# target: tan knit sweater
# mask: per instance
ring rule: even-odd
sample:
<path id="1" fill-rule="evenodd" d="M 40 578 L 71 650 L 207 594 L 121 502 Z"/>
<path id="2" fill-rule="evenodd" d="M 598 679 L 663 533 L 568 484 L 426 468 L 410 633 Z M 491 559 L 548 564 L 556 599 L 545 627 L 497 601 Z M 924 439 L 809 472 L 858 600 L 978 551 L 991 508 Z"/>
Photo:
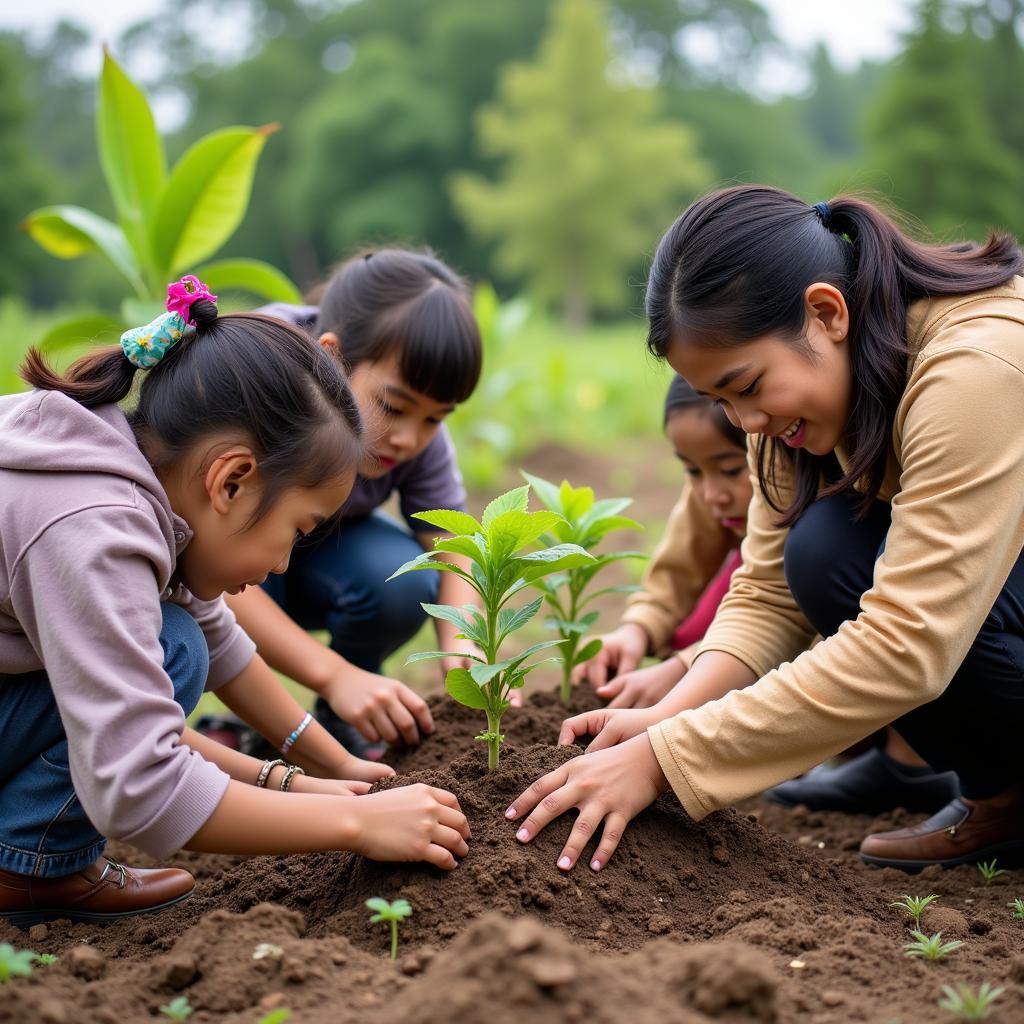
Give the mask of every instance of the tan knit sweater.
<path id="1" fill-rule="evenodd" d="M 753 685 L 653 726 L 648 732 L 660 764 L 684 808 L 695 819 L 793 777 L 943 692 L 969 649 L 1024 546 L 1024 279 L 1016 278 L 1006 287 L 967 295 L 919 301 L 908 309 L 908 338 L 913 352 L 906 389 L 898 406 L 885 485 L 880 497 L 892 505 L 892 524 L 869 591 L 862 596 L 859 616 L 808 651 L 813 632 L 788 591 L 783 574 L 783 548 L 787 531 L 771 525 L 776 516 L 756 487 L 742 550 L 743 562 L 698 652 L 723 651 L 741 660 L 760 678 Z"/>

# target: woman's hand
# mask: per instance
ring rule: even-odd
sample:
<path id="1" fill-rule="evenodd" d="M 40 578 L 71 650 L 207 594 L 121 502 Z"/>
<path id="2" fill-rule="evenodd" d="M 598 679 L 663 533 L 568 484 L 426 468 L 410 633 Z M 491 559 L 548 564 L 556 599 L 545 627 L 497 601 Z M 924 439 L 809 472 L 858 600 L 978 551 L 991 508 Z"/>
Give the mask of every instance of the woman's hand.
<path id="1" fill-rule="evenodd" d="M 425 861 L 446 870 L 457 867 L 456 857 L 464 857 L 468 852 L 469 826 L 456 797 L 449 792 L 422 784 L 414 784 L 354 799 L 347 805 L 354 817 L 355 832 L 345 847 L 370 859 L 382 861 Z"/>
<path id="2" fill-rule="evenodd" d="M 554 819 L 574 808 L 580 811 L 557 862 L 561 870 L 571 869 L 592 837 L 603 826 L 600 842 L 589 864 L 595 872 L 606 865 L 617 848 L 628 822 L 670 787 L 655 756 L 649 738 L 646 734 L 635 736 L 613 748 L 584 754 L 569 761 L 561 767 L 535 781 L 506 811 L 506 818 L 513 819 L 527 815 L 516 836 L 523 843 L 529 842 Z"/>
<path id="3" fill-rule="evenodd" d="M 602 686 L 596 687 L 597 696 L 610 701 L 609 707 L 613 709 L 624 708 L 648 708 L 659 702 L 679 681 L 686 672 L 685 665 L 676 655 L 658 664 L 617 675 Z"/>
<path id="4" fill-rule="evenodd" d="M 574 684 L 586 679 L 597 690 L 606 684 L 610 678 L 630 672 L 639 665 L 646 653 L 649 645 L 649 637 L 642 627 L 634 623 L 626 623 L 601 638 L 602 648 L 593 658 L 574 668 L 572 679 Z"/>
<path id="5" fill-rule="evenodd" d="M 663 720 L 667 715 L 653 708 L 635 709 L 619 709 L 603 708 L 577 715 L 564 721 L 558 737 L 558 745 L 571 745 L 584 736 L 594 736 L 588 747 L 588 753 L 614 746 L 646 732 L 649 727 Z"/>
<path id="6" fill-rule="evenodd" d="M 354 725 L 370 742 L 418 744 L 422 735 L 429 735 L 434 729 L 432 715 L 425 701 L 400 681 L 372 673 L 344 662 L 343 670 L 334 676 L 320 692 L 337 716 Z"/>

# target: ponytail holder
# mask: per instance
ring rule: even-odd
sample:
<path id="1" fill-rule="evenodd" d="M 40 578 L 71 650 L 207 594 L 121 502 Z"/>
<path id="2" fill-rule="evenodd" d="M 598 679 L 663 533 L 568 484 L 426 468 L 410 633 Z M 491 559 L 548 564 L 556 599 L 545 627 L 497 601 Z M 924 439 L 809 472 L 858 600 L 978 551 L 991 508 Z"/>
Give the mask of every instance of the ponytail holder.
<path id="1" fill-rule="evenodd" d="M 121 347 L 126 358 L 135 366 L 141 369 L 149 369 L 156 365 L 172 347 L 184 337 L 194 325 L 189 315 L 191 306 L 202 299 L 216 303 L 217 296 L 213 295 L 205 285 L 192 275 L 187 275 L 177 282 L 168 285 L 167 310 L 146 325 L 125 331 L 121 336 Z"/>
<path id="2" fill-rule="evenodd" d="M 831 230 L 832 216 L 832 211 L 829 203 L 824 201 L 815 204 L 813 208 L 822 224 L 826 230 Z"/>
<path id="3" fill-rule="evenodd" d="M 168 285 L 166 306 L 167 312 L 178 313 L 191 326 L 195 326 L 195 322 L 190 315 L 190 307 L 195 303 L 203 300 L 216 303 L 218 297 L 211 293 L 207 286 L 192 275 L 186 275 L 178 281 Z"/>

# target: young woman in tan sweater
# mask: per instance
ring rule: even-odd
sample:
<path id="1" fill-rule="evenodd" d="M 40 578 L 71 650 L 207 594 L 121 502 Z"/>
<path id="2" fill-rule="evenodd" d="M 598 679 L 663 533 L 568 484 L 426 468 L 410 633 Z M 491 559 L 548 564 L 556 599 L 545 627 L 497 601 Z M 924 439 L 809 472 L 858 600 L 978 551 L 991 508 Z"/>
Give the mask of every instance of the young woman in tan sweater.
<path id="1" fill-rule="evenodd" d="M 670 787 L 694 819 L 792 777 L 890 722 L 935 769 L 956 771 L 963 794 L 917 827 L 866 837 L 860 852 L 867 861 L 910 869 L 998 858 L 1005 867 L 1024 860 L 1024 765 L 1019 752 L 1024 720 L 1024 291 L 1021 250 L 1011 235 L 995 232 L 983 247 L 929 246 L 912 241 L 873 205 L 847 196 L 811 206 L 780 189 L 741 185 L 708 195 L 688 207 L 658 245 L 648 285 L 649 347 L 699 390 L 714 397 L 748 434 L 756 483 L 741 566 L 687 676 L 655 708 L 593 712 L 565 722 L 559 741 L 596 734 L 588 753 L 534 783 L 507 811 L 508 818 L 527 817 L 517 834 L 524 843 L 566 809 L 580 810 L 558 865 L 569 869 L 603 825 L 592 868 L 606 864 L 630 819 Z M 805 650 L 815 630 L 825 639 Z"/>

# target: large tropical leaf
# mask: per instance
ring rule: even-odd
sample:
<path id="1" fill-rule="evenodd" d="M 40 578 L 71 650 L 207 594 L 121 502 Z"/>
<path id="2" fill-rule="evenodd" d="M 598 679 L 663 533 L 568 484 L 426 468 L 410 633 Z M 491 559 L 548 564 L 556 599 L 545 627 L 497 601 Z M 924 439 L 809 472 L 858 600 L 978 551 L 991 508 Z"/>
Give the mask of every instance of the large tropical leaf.
<path id="1" fill-rule="evenodd" d="M 294 283 L 284 274 L 275 267 L 261 260 L 240 258 L 214 261 L 195 268 L 191 271 L 209 287 L 212 292 L 219 294 L 230 291 L 244 291 L 271 302 L 298 304 L 302 303 L 302 295 Z"/>
<path id="2" fill-rule="evenodd" d="M 20 225 L 41 247 L 51 254 L 63 259 L 73 259 L 90 252 L 97 252 L 106 257 L 140 295 L 144 294 L 144 287 L 138 265 L 124 232 L 118 225 L 84 208 L 70 205 L 56 205 L 38 209 L 29 214 Z"/>
<path id="3" fill-rule="evenodd" d="M 97 117 L 97 139 L 101 165 L 125 234 L 141 267 L 151 265 L 153 217 L 166 179 L 166 164 L 163 146 L 148 102 L 143 94 L 129 78 L 111 54 L 105 48 L 100 83 Z"/>
<path id="4" fill-rule="evenodd" d="M 236 230 L 248 206 L 256 164 L 268 136 L 278 129 L 279 125 L 271 124 L 259 128 L 229 127 L 206 135 L 186 151 L 171 173 L 157 209 L 154 236 L 154 249 L 159 266 L 167 268 L 168 276 L 174 276 L 214 254 Z"/>

